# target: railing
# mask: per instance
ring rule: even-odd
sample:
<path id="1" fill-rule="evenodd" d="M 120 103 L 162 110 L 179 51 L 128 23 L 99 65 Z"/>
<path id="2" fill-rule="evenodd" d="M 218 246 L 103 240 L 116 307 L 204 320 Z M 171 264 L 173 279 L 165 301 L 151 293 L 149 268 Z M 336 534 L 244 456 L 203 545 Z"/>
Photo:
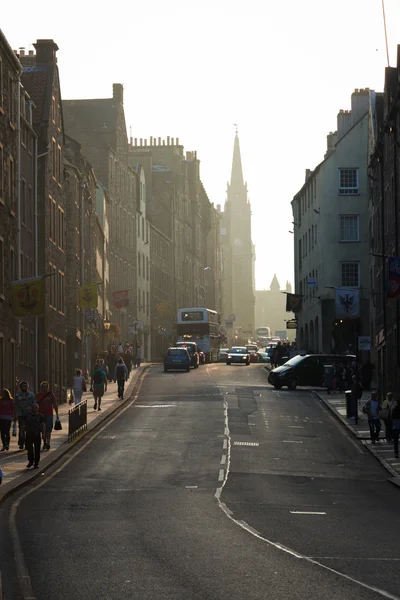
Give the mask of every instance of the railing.
<path id="1" fill-rule="evenodd" d="M 68 419 L 68 442 L 69 442 L 76 437 L 85 430 L 87 429 L 87 401 L 83 400 L 73 408 L 69 410 Z"/>

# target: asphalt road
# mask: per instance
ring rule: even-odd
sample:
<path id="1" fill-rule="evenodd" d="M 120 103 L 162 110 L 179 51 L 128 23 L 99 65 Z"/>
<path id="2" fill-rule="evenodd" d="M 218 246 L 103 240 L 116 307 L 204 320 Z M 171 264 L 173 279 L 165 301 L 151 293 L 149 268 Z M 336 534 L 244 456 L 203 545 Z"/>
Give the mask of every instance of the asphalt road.
<path id="1" fill-rule="evenodd" d="M 399 489 L 387 482 L 388 475 L 374 458 L 350 438 L 319 401 L 308 392 L 274 391 L 267 382 L 267 374 L 260 365 L 227 367 L 223 364 L 203 366 L 190 373 L 163 373 L 161 367 L 154 367 L 144 379 L 138 398 L 94 437 L 86 438 L 65 462 L 46 474 L 33 486 L 12 497 L 0 510 L 0 565 L 4 599 L 73 600 L 183 600 L 306 599 L 336 600 L 400 598 Z"/>

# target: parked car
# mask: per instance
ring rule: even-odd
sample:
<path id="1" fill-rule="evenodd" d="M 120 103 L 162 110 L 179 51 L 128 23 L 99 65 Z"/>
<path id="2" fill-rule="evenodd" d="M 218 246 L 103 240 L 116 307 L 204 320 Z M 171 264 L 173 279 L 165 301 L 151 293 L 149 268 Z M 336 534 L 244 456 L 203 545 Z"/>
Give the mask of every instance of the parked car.
<path id="1" fill-rule="evenodd" d="M 200 351 L 199 352 L 199 361 L 201 365 L 204 365 L 206 361 L 205 355 L 204 352 Z"/>
<path id="2" fill-rule="evenodd" d="M 271 359 L 268 353 L 261 351 L 260 350 L 257 354 L 258 356 L 259 362 L 266 363 L 271 363 Z"/>
<path id="3" fill-rule="evenodd" d="M 229 352 L 229 348 L 220 348 L 219 355 L 219 362 L 226 362 L 227 355 Z"/>
<path id="4" fill-rule="evenodd" d="M 180 347 L 172 347 L 167 349 L 164 359 L 164 373 L 174 369 L 190 371 L 191 359 L 188 352 L 186 348 Z"/>
<path id="5" fill-rule="evenodd" d="M 188 352 L 191 359 L 191 364 L 194 368 L 198 368 L 198 367 L 200 363 L 199 353 L 197 345 L 195 342 L 177 342 L 175 347 L 181 347 L 186 348 Z"/>
<path id="6" fill-rule="evenodd" d="M 245 346 L 247 350 L 250 355 L 250 362 L 258 362 L 259 358 L 257 352 L 258 354 L 258 349 L 257 345 L 251 344 L 249 344 Z"/>
<path id="7" fill-rule="evenodd" d="M 248 365 L 250 364 L 250 355 L 248 352 L 246 347 L 236 346 L 237 347 L 232 347 L 227 355 L 226 362 L 227 365 L 231 365 L 233 363 L 237 363 Z"/>
<path id="8" fill-rule="evenodd" d="M 289 360 L 284 364 L 272 370 L 268 377 L 269 383 L 273 385 L 275 389 L 279 389 L 283 386 L 288 386 L 288 388 L 294 390 L 298 385 L 315 386 L 323 386 L 324 372 L 325 365 L 329 365 L 342 363 L 346 366 L 357 358 L 353 355 L 341 355 L 313 354 L 311 355 L 298 355 Z"/>

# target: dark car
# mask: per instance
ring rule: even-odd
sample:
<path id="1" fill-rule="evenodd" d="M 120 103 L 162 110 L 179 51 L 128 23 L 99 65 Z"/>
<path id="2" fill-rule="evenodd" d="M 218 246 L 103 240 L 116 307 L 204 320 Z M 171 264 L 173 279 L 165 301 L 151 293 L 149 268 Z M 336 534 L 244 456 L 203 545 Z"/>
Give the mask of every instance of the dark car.
<path id="1" fill-rule="evenodd" d="M 197 345 L 195 342 L 177 342 L 175 347 L 179 347 L 186 348 L 189 354 L 191 360 L 191 364 L 194 368 L 198 368 L 200 361 L 199 353 Z"/>
<path id="2" fill-rule="evenodd" d="M 297 385 L 314 386 L 322 386 L 324 379 L 324 373 L 326 365 L 338 364 L 342 363 L 346 366 L 357 358 L 353 355 L 342 355 L 312 354 L 310 355 L 299 355 L 292 358 L 282 365 L 272 370 L 268 376 L 268 380 L 276 389 L 280 389 L 282 386 L 286 386 L 290 389 L 295 389 Z"/>
<path id="3" fill-rule="evenodd" d="M 247 345 L 246 348 L 250 356 L 250 362 L 259 362 L 258 352 L 258 348 L 257 345 L 251 344 L 252 345 Z"/>
<path id="4" fill-rule="evenodd" d="M 271 363 L 271 359 L 268 353 L 261 351 L 260 350 L 257 354 L 258 356 L 259 362 L 268 363 L 270 364 Z"/>
<path id="5" fill-rule="evenodd" d="M 246 347 L 237 346 L 230 349 L 226 359 L 226 365 L 230 365 L 233 363 L 249 365 L 250 363 L 250 356 L 248 352 Z"/>
<path id="6" fill-rule="evenodd" d="M 206 362 L 206 358 L 204 352 L 200 351 L 199 352 L 199 361 L 201 365 L 204 365 Z"/>
<path id="7" fill-rule="evenodd" d="M 190 367 L 191 361 L 189 354 L 186 348 L 178 347 L 172 347 L 168 349 L 164 358 L 164 372 L 168 372 L 168 371 L 173 369 L 190 371 Z"/>

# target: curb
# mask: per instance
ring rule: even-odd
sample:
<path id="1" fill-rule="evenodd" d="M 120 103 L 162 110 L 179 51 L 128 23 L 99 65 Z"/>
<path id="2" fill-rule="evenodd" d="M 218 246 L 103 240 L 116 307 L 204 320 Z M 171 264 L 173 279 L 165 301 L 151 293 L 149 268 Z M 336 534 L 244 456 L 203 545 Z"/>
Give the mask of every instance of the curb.
<path id="1" fill-rule="evenodd" d="M 362 441 L 367 438 L 360 437 L 358 433 L 347 421 L 324 397 L 315 391 L 311 393 L 313 393 L 330 411 L 335 417 L 339 421 L 348 429 L 357 440 L 361 442 L 366 449 L 371 453 L 392 476 L 388 481 L 397 486 L 400 487 L 400 478 L 398 472 L 383 458 L 378 454 L 373 446 L 368 445 Z"/>
<path id="2" fill-rule="evenodd" d="M 98 417 L 89 424 L 86 430 L 70 442 L 65 441 L 50 455 L 46 455 L 39 469 L 34 471 L 25 471 L 19 476 L 12 481 L 0 487 L 0 505 L 13 493 L 19 490 L 40 477 L 51 467 L 56 463 L 75 447 L 82 439 L 102 425 L 109 417 L 118 411 L 131 400 L 145 375 L 147 370 L 151 368 L 153 364 L 143 365 L 143 370 L 142 370 L 133 386 L 129 397 L 111 406 Z"/>

